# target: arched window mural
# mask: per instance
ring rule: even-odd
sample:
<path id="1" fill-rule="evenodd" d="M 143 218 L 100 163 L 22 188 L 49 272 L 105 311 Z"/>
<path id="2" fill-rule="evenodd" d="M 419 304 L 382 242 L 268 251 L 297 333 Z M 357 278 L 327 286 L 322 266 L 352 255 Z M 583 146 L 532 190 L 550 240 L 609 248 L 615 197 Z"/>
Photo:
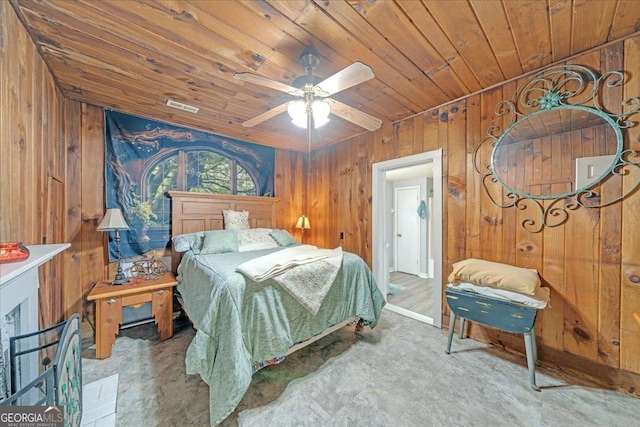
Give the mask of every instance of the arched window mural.
<path id="1" fill-rule="evenodd" d="M 140 182 L 141 188 L 141 201 L 147 201 L 152 212 L 156 215 L 155 224 L 170 225 L 170 201 L 164 194 L 172 190 L 220 194 L 257 195 L 257 178 L 244 167 L 242 161 L 229 157 L 214 150 L 210 147 L 198 145 L 184 149 L 169 150 L 158 158 L 153 158 L 148 162 L 142 173 Z"/>
<path id="2" fill-rule="evenodd" d="M 121 208 L 131 230 L 122 234 L 121 251 L 125 257 L 134 257 L 149 251 L 170 246 L 170 200 L 165 193 L 171 190 L 228 194 L 273 196 L 274 149 L 198 131 L 178 127 L 112 111 L 105 110 L 106 172 L 106 199 L 108 208 L 117 207 Z M 115 251 L 112 247 L 110 253 L 111 260 Z"/>

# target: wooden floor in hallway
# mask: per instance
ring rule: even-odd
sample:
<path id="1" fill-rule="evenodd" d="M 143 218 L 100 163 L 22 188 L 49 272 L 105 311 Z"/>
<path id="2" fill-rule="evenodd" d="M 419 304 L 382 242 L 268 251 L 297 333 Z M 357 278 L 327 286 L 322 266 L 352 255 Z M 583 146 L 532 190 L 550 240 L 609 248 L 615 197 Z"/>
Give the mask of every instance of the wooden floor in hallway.
<path id="1" fill-rule="evenodd" d="M 389 283 L 397 285 L 406 289 L 404 289 L 392 295 L 388 294 L 388 303 L 424 315 L 431 317 L 433 309 L 433 279 L 426 278 L 422 278 L 418 276 L 401 272 L 392 272 L 389 276 Z"/>

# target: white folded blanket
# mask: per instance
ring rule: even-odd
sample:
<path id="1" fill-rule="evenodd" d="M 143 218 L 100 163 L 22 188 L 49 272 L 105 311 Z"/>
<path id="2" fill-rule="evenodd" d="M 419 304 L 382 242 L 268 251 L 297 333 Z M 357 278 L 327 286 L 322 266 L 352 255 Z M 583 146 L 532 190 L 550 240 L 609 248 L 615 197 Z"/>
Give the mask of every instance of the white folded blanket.
<path id="1" fill-rule="evenodd" d="M 516 302 L 539 309 L 545 308 L 549 302 L 550 292 L 549 288 L 538 286 L 536 288 L 533 296 L 526 295 L 522 293 L 515 292 L 503 289 L 481 286 L 466 282 L 460 282 L 458 283 L 451 283 L 446 286 L 453 288 L 470 291 L 491 297 Z"/>
<path id="2" fill-rule="evenodd" d="M 285 249 L 268 255 L 253 259 L 239 265 L 235 270 L 246 275 L 256 282 L 261 282 L 278 275 L 293 267 L 332 257 L 342 257 L 342 248 L 338 247 L 334 249 L 320 249 L 315 246 L 309 245 L 303 245 Z"/>

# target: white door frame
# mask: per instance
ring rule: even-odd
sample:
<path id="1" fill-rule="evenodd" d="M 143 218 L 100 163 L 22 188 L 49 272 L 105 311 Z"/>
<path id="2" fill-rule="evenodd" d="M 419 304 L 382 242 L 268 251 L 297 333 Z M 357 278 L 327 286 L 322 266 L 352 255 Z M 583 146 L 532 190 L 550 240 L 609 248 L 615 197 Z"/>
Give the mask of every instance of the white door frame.
<path id="1" fill-rule="evenodd" d="M 434 277 L 433 310 L 430 317 L 404 309 L 387 303 L 384 308 L 433 325 L 441 329 L 442 315 L 442 286 L 443 282 L 442 273 L 442 206 L 443 202 L 442 185 L 442 149 L 422 153 L 372 164 L 372 251 L 373 275 L 386 301 L 388 290 L 389 255 L 390 245 L 386 232 L 392 225 L 391 212 L 387 212 L 389 199 L 393 197 L 393 193 L 389 191 L 386 180 L 386 171 L 433 162 L 433 208 L 430 214 L 433 221 L 432 238 L 432 257 L 435 261 L 433 276 Z"/>

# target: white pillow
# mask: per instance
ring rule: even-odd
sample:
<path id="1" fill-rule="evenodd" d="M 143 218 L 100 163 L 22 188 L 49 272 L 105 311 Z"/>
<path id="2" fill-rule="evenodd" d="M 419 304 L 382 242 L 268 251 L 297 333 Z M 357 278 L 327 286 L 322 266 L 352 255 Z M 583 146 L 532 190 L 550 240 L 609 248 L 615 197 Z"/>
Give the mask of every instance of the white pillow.
<path id="1" fill-rule="evenodd" d="M 257 229 L 239 230 L 238 233 L 238 251 L 240 252 L 278 247 L 277 242 L 272 238 L 270 234 L 272 230 L 264 228 L 255 228 Z"/>
<path id="2" fill-rule="evenodd" d="M 249 213 L 248 211 L 243 211 L 223 210 L 224 224 L 224 229 L 227 230 L 235 229 L 236 230 L 245 230 L 249 229 L 248 217 Z"/>

